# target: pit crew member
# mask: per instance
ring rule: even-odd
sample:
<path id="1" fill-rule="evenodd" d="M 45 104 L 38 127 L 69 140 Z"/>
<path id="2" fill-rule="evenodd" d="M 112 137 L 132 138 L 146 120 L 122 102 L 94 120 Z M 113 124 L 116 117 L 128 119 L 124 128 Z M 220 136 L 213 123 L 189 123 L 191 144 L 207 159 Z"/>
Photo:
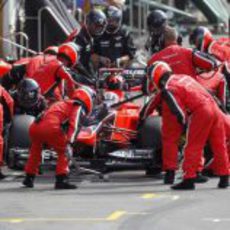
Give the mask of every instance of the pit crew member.
<path id="1" fill-rule="evenodd" d="M 38 119 L 31 125 L 29 132 L 32 143 L 30 150 L 29 158 L 25 167 L 26 176 L 23 182 L 23 186 L 31 188 L 34 186 L 34 180 L 38 170 L 39 165 L 41 161 L 41 156 L 44 143 L 45 144 L 56 152 L 58 156 L 56 168 L 56 176 L 55 189 L 75 189 L 78 187 L 68 182 L 68 160 L 65 154 L 72 155 L 72 146 L 79 131 L 82 120 L 84 117 L 92 112 L 95 95 L 95 93 L 90 87 L 78 87 L 73 94 L 72 98 L 61 101 L 54 104 Z M 68 128 L 64 131 L 62 126 L 68 124 Z"/>

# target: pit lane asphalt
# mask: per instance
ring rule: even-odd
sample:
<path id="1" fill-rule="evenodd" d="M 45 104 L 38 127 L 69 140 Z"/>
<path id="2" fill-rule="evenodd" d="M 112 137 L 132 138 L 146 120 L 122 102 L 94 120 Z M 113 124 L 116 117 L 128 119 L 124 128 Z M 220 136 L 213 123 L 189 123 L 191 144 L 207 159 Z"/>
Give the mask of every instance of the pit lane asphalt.
<path id="1" fill-rule="evenodd" d="M 61 230 L 66 229 L 70 230 L 74 229 L 81 230 L 111 230 L 115 229 L 126 230 L 146 230 L 150 229 L 163 230 L 206 230 L 229 229 L 230 223 L 230 189 L 222 190 L 216 188 L 218 178 L 212 178 L 205 184 L 196 185 L 196 191 L 177 192 L 170 190 L 169 186 L 163 185 L 161 179 L 146 177 L 143 171 L 130 171 L 128 172 L 122 172 L 110 173 L 110 182 L 103 182 L 90 175 L 85 175 L 77 178 L 72 175 L 72 181 L 77 183 L 79 187 L 77 190 L 67 191 L 55 191 L 53 188 L 54 178 L 51 171 L 37 178 L 34 189 L 28 189 L 22 188 L 21 184 L 22 178 L 16 178 L 14 172 L 8 172 L 12 175 L 0 183 L 0 196 L 1 200 L 0 217 L 0 230 Z"/>

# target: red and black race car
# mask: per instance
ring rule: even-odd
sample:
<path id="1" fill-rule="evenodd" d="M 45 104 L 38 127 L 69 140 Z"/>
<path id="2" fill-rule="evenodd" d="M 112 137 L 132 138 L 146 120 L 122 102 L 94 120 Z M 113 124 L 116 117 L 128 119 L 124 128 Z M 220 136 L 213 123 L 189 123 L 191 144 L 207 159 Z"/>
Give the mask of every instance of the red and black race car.
<path id="1" fill-rule="evenodd" d="M 146 100 L 138 90 L 141 90 L 140 84 L 145 73 L 144 69 L 104 69 L 100 71 L 97 86 L 98 95 L 101 101 L 100 104 L 85 123 L 78 134 L 74 148 L 74 156 L 79 164 L 102 171 L 106 171 L 118 169 L 146 169 L 146 173 L 153 172 L 159 172 L 161 169 L 161 138 L 160 134 L 161 120 L 158 114 L 154 114 L 147 118 L 143 124 L 139 124 L 139 120 L 144 100 Z M 30 143 L 28 132 L 29 125 L 33 122 L 34 118 L 28 115 L 16 115 L 13 120 L 8 139 L 8 149 L 6 157 L 9 167 L 14 168 L 20 168 L 24 165 L 28 155 L 28 151 Z M 106 79 L 112 76 L 118 75 L 124 79 L 125 87 L 119 90 L 110 90 L 105 85 Z M 50 149 L 43 150 L 43 157 L 44 161 L 52 160 L 55 155 Z M 103 113 L 101 109 L 102 103 L 104 108 Z"/>

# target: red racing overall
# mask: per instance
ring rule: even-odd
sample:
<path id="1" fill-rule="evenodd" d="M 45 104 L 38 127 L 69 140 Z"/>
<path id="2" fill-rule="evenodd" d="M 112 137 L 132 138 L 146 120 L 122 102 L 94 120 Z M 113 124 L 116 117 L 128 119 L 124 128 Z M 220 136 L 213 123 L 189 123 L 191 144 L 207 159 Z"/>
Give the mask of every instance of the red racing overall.
<path id="1" fill-rule="evenodd" d="M 151 59 L 149 60 L 148 65 L 149 66 L 156 61 L 164 61 L 169 64 L 175 74 L 187 74 L 197 80 L 197 76 L 196 67 L 203 69 L 210 69 L 210 70 L 214 67 L 214 63 L 210 59 L 203 56 L 203 53 L 199 52 L 194 52 L 190 49 L 184 48 L 178 45 L 170 45 L 161 51 L 153 55 Z M 181 136 L 183 132 L 183 128 L 177 120 L 176 116 L 172 113 L 165 102 L 163 100 L 162 105 L 162 120 L 171 120 L 174 122 L 164 122 L 162 125 L 162 130 L 163 134 L 162 139 L 163 149 L 162 153 L 163 159 L 163 170 L 177 170 L 178 152 L 178 145 Z M 146 117 L 154 110 L 159 106 L 161 96 L 159 95 L 151 99 L 145 113 L 144 117 Z M 200 171 L 202 168 L 202 162 L 200 162 Z M 205 83 L 207 85 L 208 80 L 206 80 Z M 211 86 L 215 85 L 213 82 Z"/>
<path id="2" fill-rule="evenodd" d="M 34 76 L 34 73 L 40 68 L 44 65 L 52 60 L 56 59 L 56 56 L 54 55 L 49 55 L 41 54 L 31 58 L 26 66 L 26 76 L 31 77 L 29 76 Z"/>
<path id="3" fill-rule="evenodd" d="M 230 46 L 226 45 L 224 45 L 220 43 L 217 41 L 213 41 L 209 46 L 207 51 L 208 51 L 209 54 L 213 55 L 218 59 L 223 62 L 226 61 L 230 62 Z"/>
<path id="4" fill-rule="evenodd" d="M 197 74 L 196 67 L 200 68 L 203 70 L 207 70 L 207 71 L 211 70 L 215 67 L 215 63 L 207 56 L 203 53 L 199 51 L 192 51 L 194 50 L 188 48 L 184 48 L 178 45 L 171 45 L 155 54 L 154 54 L 148 62 L 148 66 L 157 61 L 162 61 L 167 63 L 175 74 L 185 74 L 195 78 Z"/>
<path id="5" fill-rule="evenodd" d="M 79 126 L 82 114 L 83 114 L 82 106 L 81 106 L 72 100 L 64 100 L 66 101 L 57 102 L 50 107 L 44 114 L 39 122 L 34 122 L 31 126 L 29 132 L 32 143 L 31 147 L 28 161 L 25 167 L 26 174 L 35 175 L 37 172 L 38 168 L 41 161 L 41 156 L 43 145 L 46 144 L 50 148 L 54 149 L 58 156 L 56 168 L 56 175 L 66 175 L 68 172 L 68 161 L 65 154 L 66 147 L 68 143 L 72 144 L 74 141 L 79 130 Z M 64 133 L 62 126 L 68 120 L 68 131 Z"/>
<path id="6" fill-rule="evenodd" d="M 10 122 L 13 116 L 13 112 L 14 102 L 12 98 L 6 90 L 1 86 L 0 87 L 0 166 L 4 165 L 3 164 L 3 148 L 4 142 L 2 134 L 3 132 L 3 127 L 5 121 L 7 123 Z"/>
<path id="7" fill-rule="evenodd" d="M 61 62 L 56 59 L 55 59 L 48 62 L 42 66 L 35 72 L 33 76 L 30 76 L 30 78 L 34 79 L 39 85 L 41 89 L 41 93 L 44 95 L 45 94 L 51 89 L 53 85 L 57 84 L 56 91 L 54 92 L 56 100 L 60 100 L 61 99 L 64 92 L 61 82 L 66 79 L 68 92 L 67 93 L 70 98 L 74 90 L 76 82 L 74 81 L 72 77 L 68 72 L 66 68 Z M 60 81 L 59 83 L 57 82 Z"/>
<path id="8" fill-rule="evenodd" d="M 201 85 L 188 76 L 184 75 L 172 75 L 169 79 L 162 94 L 171 111 L 175 114 L 182 125 L 188 125 L 187 129 L 186 144 L 184 148 L 184 156 L 183 169 L 185 173 L 184 175 L 184 179 L 195 178 L 200 166 L 200 161 L 202 157 L 202 152 L 207 141 L 209 141 L 211 148 L 213 152 L 215 161 L 217 162 L 216 167 L 216 171 L 218 175 L 229 175 L 229 163 L 227 153 L 225 130 L 223 116 L 212 97 Z M 170 120 L 163 120 L 163 122 L 173 122 Z"/>

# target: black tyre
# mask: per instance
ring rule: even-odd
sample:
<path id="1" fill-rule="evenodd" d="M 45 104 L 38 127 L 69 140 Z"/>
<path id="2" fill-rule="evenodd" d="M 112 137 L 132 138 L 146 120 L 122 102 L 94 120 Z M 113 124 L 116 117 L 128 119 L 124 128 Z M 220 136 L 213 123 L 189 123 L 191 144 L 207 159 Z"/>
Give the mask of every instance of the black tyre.
<path id="1" fill-rule="evenodd" d="M 153 148 L 154 150 L 158 150 L 162 148 L 161 139 L 161 127 L 162 121 L 160 116 L 149 116 L 144 122 L 140 129 L 139 138 L 140 144 L 142 148 Z"/>
<path id="2" fill-rule="evenodd" d="M 9 148 L 17 147 L 20 148 L 29 148 L 30 144 L 29 132 L 29 128 L 33 121 L 34 121 L 34 117 L 29 115 L 15 115 L 13 119 L 12 125 L 9 136 Z"/>
<path id="3" fill-rule="evenodd" d="M 148 176 L 154 176 L 159 175 L 160 172 L 161 174 L 162 162 L 162 156 L 161 151 L 162 147 L 161 136 L 161 128 L 162 122 L 161 117 L 157 116 L 149 116 L 144 122 L 139 131 L 139 139 L 141 148 L 153 149 L 153 154 L 152 161 L 149 161 L 145 168 L 146 174 Z"/>
<path id="4" fill-rule="evenodd" d="M 29 115 L 15 115 L 13 119 L 8 138 L 8 145 L 6 159 L 8 167 L 12 169 L 23 169 L 25 163 L 27 158 L 24 157 L 26 156 L 23 156 L 25 152 L 22 153 L 20 150 L 23 149 L 29 149 L 30 143 L 29 132 L 29 128 L 33 121 L 34 121 L 34 117 Z"/>

